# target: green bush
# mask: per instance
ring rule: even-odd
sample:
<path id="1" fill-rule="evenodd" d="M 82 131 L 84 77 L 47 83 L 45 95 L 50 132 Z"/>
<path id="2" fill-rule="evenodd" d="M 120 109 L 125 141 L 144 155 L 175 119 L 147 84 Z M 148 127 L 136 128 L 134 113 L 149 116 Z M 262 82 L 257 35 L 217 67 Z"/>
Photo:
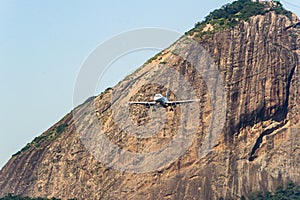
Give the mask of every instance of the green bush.
<path id="1" fill-rule="evenodd" d="M 231 4 L 227 4 L 223 6 L 219 9 L 217 9 L 212 12 L 206 17 L 205 18 L 205 22 L 208 22 L 213 20 L 222 18 L 229 19 L 237 18 L 246 20 L 247 19 L 252 16 L 265 13 L 265 8 L 266 8 L 265 4 L 260 3 L 256 2 L 252 2 L 251 0 L 239 0 L 237 1 L 236 1 Z"/>
<path id="2" fill-rule="evenodd" d="M 65 124 L 62 124 L 57 127 L 56 128 L 56 132 L 57 134 L 61 134 L 67 127 L 69 125 Z"/>
<path id="3" fill-rule="evenodd" d="M 64 123 L 46 132 L 39 136 L 35 137 L 31 143 L 29 143 L 19 151 L 12 156 L 15 156 L 21 154 L 21 153 L 26 151 L 32 147 L 34 147 L 39 148 L 43 142 L 47 141 L 51 141 L 58 137 L 68 126 L 69 125 Z"/>
<path id="4" fill-rule="evenodd" d="M 0 198 L 0 200 L 60 200 L 55 198 L 54 197 L 50 199 L 44 198 L 39 197 L 37 198 L 23 197 L 19 195 L 8 194 L 6 197 Z"/>
<path id="5" fill-rule="evenodd" d="M 261 192 L 263 191 L 254 192 L 248 195 L 248 199 L 251 200 L 299 200 L 300 198 L 300 187 L 299 185 L 295 185 L 293 182 L 289 182 L 285 187 L 281 186 L 279 186 L 276 190 L 274 194 L 273 194 L 269 192 Z"/>
<path id="6" fill-rule="evenodd" d="M 271 11 L 275 11 L 276 14 L 279 14 L 284 15 L 290 18 L 291 20 L 292 18 L 292 12 L 287 10 L 283 8 L 281 4 L 280 5 L 280 6 L 275 7 L 271 9 Z"/>
<path id="7" fill-rule="evenodd" d="M 226 4 L 219 9 L 213 10 L 215 11 L 210 12 L 208 16 L 206 16 L 204 21 L 196 23 L 194 28 L 190 31 L 185 34 L 193 35 L 195 32 L 199 32 L 201 34 L 197 34 L 197 38 L 207 34 L 212 34 L 208 31 L 203 31 L 203 29 L 207 24 L 211 24 L 213 27 L 213 33 L 222 30 L 235 27 L 238 23 L 238 22 L 242 20 L 247 21 L 251 17 L 257 15 L 263 15 L 269 12 L 274 11 L 278 14 L 286 15 L 290 18 L 292 17 L 292 13 L 284 9 L 280 3 L 276 4 L 278 5 L 271 6 L 267 3 L 252 2 L 251 0 L 237 0 L 230 4 Z"/>

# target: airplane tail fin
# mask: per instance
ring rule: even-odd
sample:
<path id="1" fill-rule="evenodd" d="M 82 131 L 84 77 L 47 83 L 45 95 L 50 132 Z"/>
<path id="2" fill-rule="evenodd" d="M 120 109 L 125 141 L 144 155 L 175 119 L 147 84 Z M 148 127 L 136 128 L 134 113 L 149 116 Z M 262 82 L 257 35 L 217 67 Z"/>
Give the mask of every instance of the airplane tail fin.
<path id="1" fill-rule="evenodd" d="M 169 95 L 170 81 L 170 76 L 168 79 L 167 85 L 168 83 L 167 88 L 166 95 L 166 99 L 169 100 L 169 97 L 170 93 Z"/>
<path id="2" fill-rule="evenodd" d="M 167 89 L 166 96 L 167 100 L 169 100 L 169 91 Z"/>

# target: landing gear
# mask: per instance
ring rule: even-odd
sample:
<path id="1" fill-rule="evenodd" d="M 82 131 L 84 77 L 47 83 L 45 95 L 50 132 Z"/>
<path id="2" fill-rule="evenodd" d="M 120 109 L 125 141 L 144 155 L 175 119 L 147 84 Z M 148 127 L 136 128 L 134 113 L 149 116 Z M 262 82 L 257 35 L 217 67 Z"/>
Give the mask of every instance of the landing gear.
<path id="1" fill-rule="evenodd" d="M 174 108 L 173 107 L 170 107 L 169 111 L 172 111 L 170 112 L 174 111 Z"/>
<path id="2" fill-rule="evenodd" d="M 155 112 L 158 108 L 159 110 L 159 105 L 157 104 L 156 103 L 153 107 L 152 111 Z"/>

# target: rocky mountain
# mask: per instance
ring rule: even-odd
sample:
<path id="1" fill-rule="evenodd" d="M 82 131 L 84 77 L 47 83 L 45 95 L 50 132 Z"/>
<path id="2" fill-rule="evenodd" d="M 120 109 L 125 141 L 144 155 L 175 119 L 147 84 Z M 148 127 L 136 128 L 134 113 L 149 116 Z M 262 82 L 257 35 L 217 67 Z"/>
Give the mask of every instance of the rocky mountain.
<path id="1" fill-rule="evenodd" d="M 256 4 L 249 1 L 241 0 L 237 3 L 247 3 L 224 18 L 216 15 L 232 8 L 229 4 L 214 12 L 171 46 L 144 64 L 141 68 L 112 88 L 89 100 L 75 109 L 56 124 L 13 156 L 0 172 L 0 197 L 11 193 L 34 197 L 53 197 L 65 199 L 207 199 L 238 199 L 255 191 L 274 191 L 279 185 L 283 185 L 291 181 L 300 185 L 300 170 L 299 111 L 300 103 L 299 92 L 300 38 L 299 19 L 277 5 Z M 170 99 L 194 98 L 200 100 L 192 104 L 176 106 L 173 111 L 167 111 L 163 108 L 149 109 L 139 105 L 127 106 L 128 101 L 149 101 L 155 93 L 170 92 Z M 250 9 L 244 7 L 254 4 L 263 10 L 251 16 L 246 15 Z"/>

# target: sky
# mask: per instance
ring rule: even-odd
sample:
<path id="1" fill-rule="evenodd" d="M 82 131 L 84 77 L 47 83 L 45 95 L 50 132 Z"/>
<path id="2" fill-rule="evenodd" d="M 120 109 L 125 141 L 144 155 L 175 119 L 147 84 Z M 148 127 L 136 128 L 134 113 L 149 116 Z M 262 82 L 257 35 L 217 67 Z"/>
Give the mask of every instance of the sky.
<path id="1" fill-rule="evenodd" d="M 84 1 L 72 0 L 53 0 L 49 1 L 29 0 L 0 0 L 0 92 L 1 90 L 0 107 L 0 168 L 20 149 L 50 127 L 73 109 L 72 97 L 76 78 L 84 61 L 97 46 L 118 34 L 136 29 L 152 27 L 173 30 L 182 34 L 191 29 L 195 23 L 202 20 L 211 11 L 233 1 L 226 0 L 212 0 L 208 1 L 190 0 L 181 1 L 177 0 L 158 0 L 144 1 L 132 0 L 124 1 L 118 0 L 104 1 L 88 0 Z M 130 66 L 130 72 L 144 63 L 149 58 L 159 50 L 144 50 L 126 55 L 114 62 L 115 69 L 123 65 Z M 122 79 L 129 72 L 112 72 L 108 71 L 106 76 L 110 78 L 98 85 L 95 95 L 100 93 L 103 89 L 114 85 Z M 300 9 L 297 0 L 284 0 L 283 5 L 300 16 Z"/>

